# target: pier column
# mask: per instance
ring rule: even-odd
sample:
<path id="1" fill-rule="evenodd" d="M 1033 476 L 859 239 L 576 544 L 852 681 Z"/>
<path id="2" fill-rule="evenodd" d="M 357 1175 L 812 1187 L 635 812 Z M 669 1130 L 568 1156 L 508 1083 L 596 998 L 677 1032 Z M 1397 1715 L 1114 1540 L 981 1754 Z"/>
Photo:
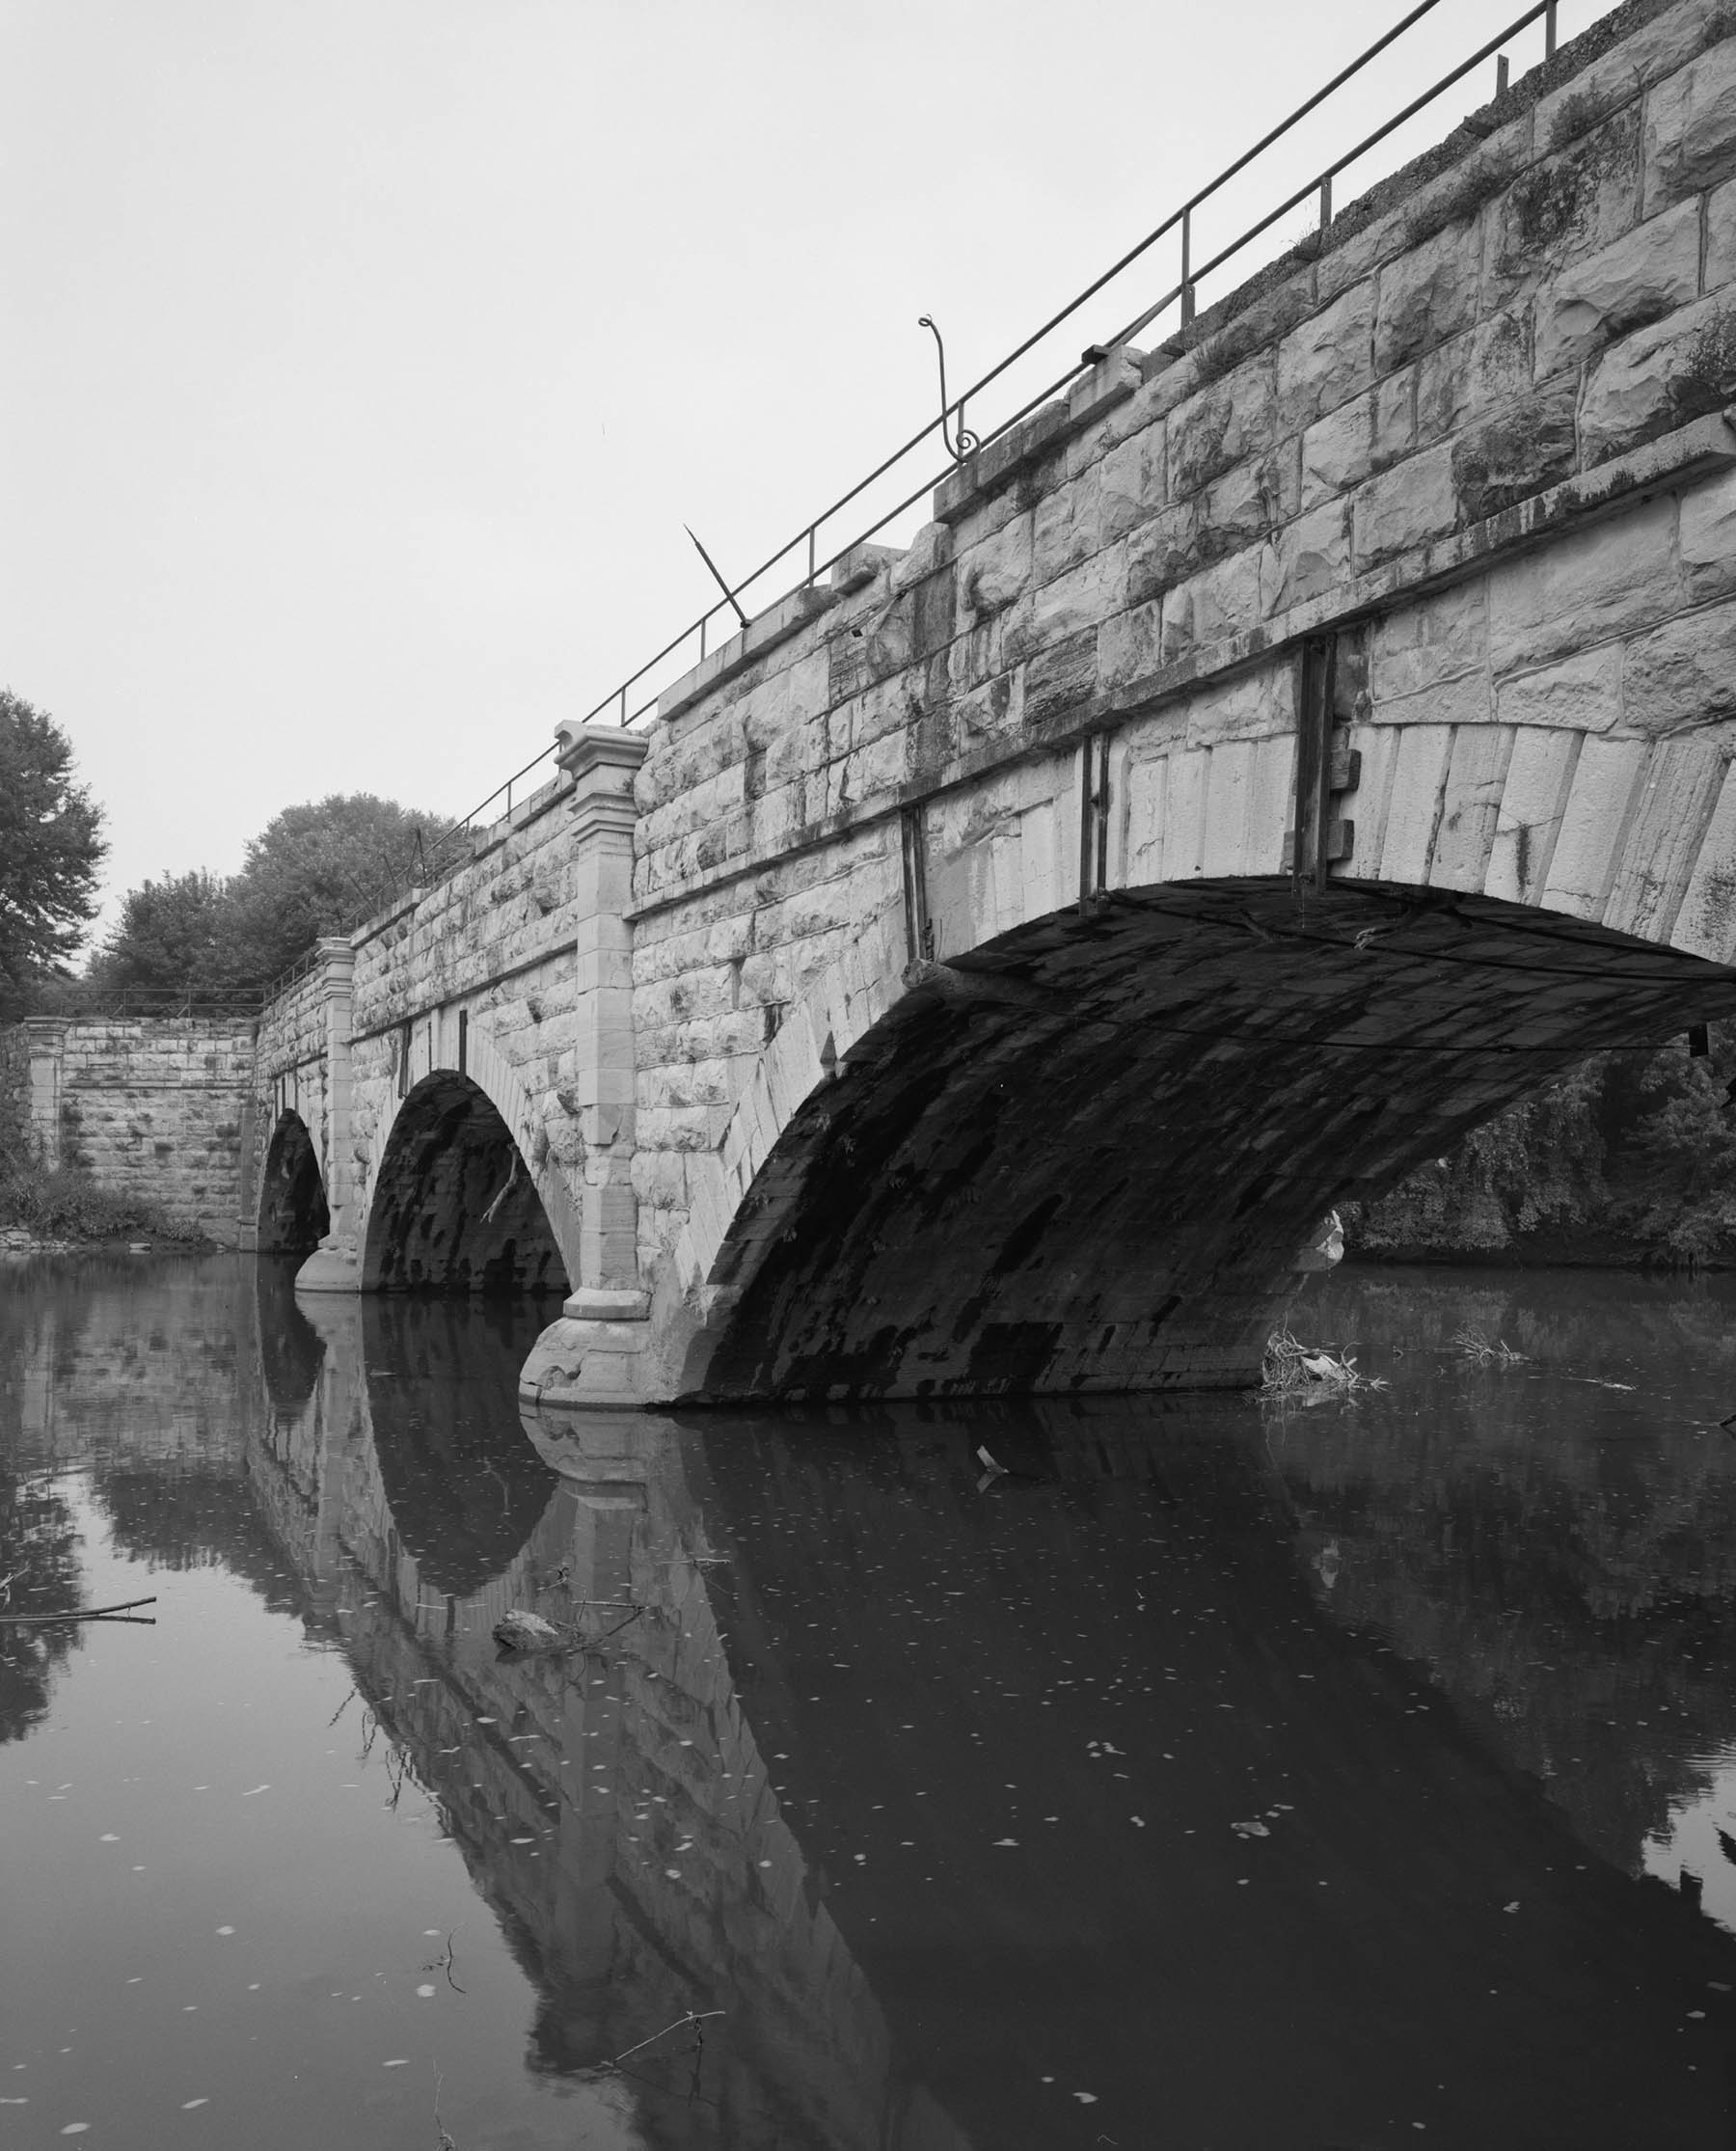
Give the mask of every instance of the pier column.
<path id="1" fill-rule="evenodd" d="M 636 818 L 633 779 L 647 750 L 645 738 L 615 726 L 587 723 L 560 725 L 558 763 L 575 780 L 571 810 L 579 918 L 575 948 L 576 1042 L 569 1096 L 583 1145 L 579 1274 L 556 1321 L 540 1337 L 521 1375 L 522 1394 L 599 1404 L 642 1402 L 642 1366 L 649 1344 L 649 1300 L 638 1275 L 637 1201 L 632 1183 L 637 1070 L 632 1017 L 632 885 Z"/>
<path id="2" fill-rule="evenodd" d="M 44 1168 L 54 1171 L 64 1162 L 61 1111 L 67 1020 L 54 1018 L 29 1018 L 22 1021 L 28 1044 L 28 1114 L 32 1136 Z"/>
<path id="3" fill-rule="evenodd" d="M 295 1275 L 296 1292 L 361 1291 L 361 1238 L 364 1228 L 363 1194 L 353 1152 L 351 1125 L 351 1048 L 354 951 L 347 937 L 322 937 L 317 943 L 324 1033 L 324 1103 L 321 1159 L 330 1229 Z"/>

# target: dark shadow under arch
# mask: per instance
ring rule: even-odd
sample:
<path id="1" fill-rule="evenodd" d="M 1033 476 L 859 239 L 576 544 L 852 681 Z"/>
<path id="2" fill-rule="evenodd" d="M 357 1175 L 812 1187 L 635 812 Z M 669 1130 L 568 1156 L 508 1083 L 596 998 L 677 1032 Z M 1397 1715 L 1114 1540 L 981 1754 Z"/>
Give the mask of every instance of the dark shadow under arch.
<path id="1" fill-rule="evenodd" d="M 260 1184 L 258 1248 L 262 1253 L 305 1254 L 312 1250 L 329 1230 L 329 1215 L 318 1159 L 306 1125 L 293 1111 L 285 1111 L 272 1133 Z"/>
<path id="2" fill-rule="evenodd" d="M 1335 1202 L 1374 1196 L 1510 1102 L 1594 1049 L 1619 1044 L 1651 1049 L 1687 1024 L 1736 1010 L 1736 971 L 1572 919 L 1473 895 L 1339 883 L 1299 902 L 1286 878 L 1127 890 L 1017 929 L 962 957 L 907 973 L 911 990 L 792 1117 L 747 1194 L 711 1272 L 719 1310 L 689 1350 L 681 1390 L 694 1401 L 1243 1386 L 1257 1378 L 1261 1348 L 1302 1246 Z"/>
<path id="3" fill-rule="evenodd" d="M 476 1082 L 450 1071 L 437 1071 L 408 1094 L 392 1127 L 367 1218 L 362 1290 L 545 1295 L 565 1293 L 570 1289 L 562 1258 L 531 1176 L 502 1115 Z"/>

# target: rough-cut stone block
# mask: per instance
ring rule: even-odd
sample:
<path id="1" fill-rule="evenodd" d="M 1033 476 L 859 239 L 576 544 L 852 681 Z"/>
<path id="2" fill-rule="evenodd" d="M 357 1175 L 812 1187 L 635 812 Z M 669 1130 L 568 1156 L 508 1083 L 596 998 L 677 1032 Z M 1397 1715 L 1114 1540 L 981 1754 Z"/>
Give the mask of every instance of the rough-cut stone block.
<path id="1" fill-rule="evenodd" d="M 1516 903 L 1539 903 L 1548 877 L 1585 735 L 1564 731 L 1521 731 L 1515 735 L 1483 888 L 1490 897 Z"/>
<path id="2" fill-rule="evenodd" d="M 1378 879 L 1403 885 L 1425 885 L 1435 834 L 1443 809 L 1443 800 L 1454 728 L 1442 724 L 1408 726 L 1401 735 L 1393 785 L 1388 803 L 1379 858 Z"/>
<path id="3" fill-rule="evenodd" d="M 1099 682 L 1104 693 L 1113 695 L 1153 676 L 1161 663 L 1161 599 L 1153 599 L 1107 618 L 1099 632 L 1098 645 Z"/>
<path id="4" fill-rule="evenodd" d="M 1429 873 L 1429 885 L 1472 892 L 1482 891 L 1515 737 L 1505 725 L 1462 725 L 1454 734 L 1439 827 L 1435 836 Z"/>
<path id="5" fill-rule="evenodd" d="M 1211 385 L 1173 411 L 1167 427 L 1168 497 L 1172 503 L 1185 500 L 1238 462 L 1266 453 L 1279 436 L 1274 360 L 1269 352 L 1244 364 L 1225 380 Z"/>
<path id="6" fill-rule="evenodd" d="M 1376 373 L 1386 374 L 1471 326 L 1476 318 L 1480 263 L 1478 228 L 1472 222 L 1452 225 L 1387 264 L 1380 272 L 1373 336 L 1373 361 Z"/>
<path id="7" fill-rule="evenodd" d="M 1530 312 L 1510 310 L 1493 314 L 1471 331 L 1429 353 L 1419 362 L 1415 423 L 1419 444 L 1443 441 L 1474 419 L 1508 405 L 1530 389 L 1533 366 Z"/>
<path id="8" fill-rule="evenodd" d="M 1299 325 L 1278 345 L 1276 382 L 1283 433 L 1301 431 L 1328 411 L 1359 395 L 1373 379 L 1374 283 L 1371 279 L 1349 289 Z"/>
<path id="9" fill-rule="evenodd" d="M 1646 101 L 1644 197 L 1648 211 L 1713 186 L 1736 174 L 1736 41 L 1726 38 L 1653 89 Z"/>
<path id="10" fill-rule="evenodd" d="M 1541 492 L 1572 472 L 1577 454 L 1575 413 L 1578 378 L 1563 375 L 1494 419 L 1469 430 L 1453 443 L 1451 456 L 1453 483 L 1461 514 L 1467 523 L 1480 522 L 1518 501 Z"/>
<path id="11" fill-rule="evenodd" d="M 1706 198 L 1704 213 L 1705 234 L 1701 290 L 1708 297 L 1722 292 L 1726 298 L 1733 296 L 1727 288 L 1736 279 L 1736 178 L 1717 188 Z"/>
<path id="12" fill-rule="evenodd" d="M 1488 658 L 1487 587 L 1479 578 L 1398 608 L 1376 618 L 1370 638 L 1369 689 L 1377 715 L 1390 702 L 1473 671 L 1482 672 Z"/>
<path id="13" fill-rule="evenodd" d="M 1496 714 L 1501 724 L 1523 726 L 1558 726 L 1589 733 L 1607 732 L 1619 724 L 1622 717 L 1622 650 L 1619 642 L 1611 642 L 1549 666 L 1514 672 L 1501 679 L 1496 690 Z"/>
<path id="14" fill-rule="evenodd" d="M 1688 613 L 1626 644 L 1623 668 L 1623 715 L 1625 729 L 1653 736 L 1710 724 L 1736 716 L 1736 605 L 1724 604 Z"/>
<path id="15" fill-rule="evenodd" d="M 1685 595 L 1690 602 L 1703 602 L 1736 589 L 1736 471 L 1726 471 L 1683 491 L 1680 502 L 1678 543 Z"/>
<path id="16" fill-rule="evenodd" d="M 1210 749 L 1173 752 L 1154 767 L 1159 779 L 1147 795 L 1154 818 L 1143 832 L 1136 831 L 1130 848 L 1139 870 L 1137 880 L 1144 882 L 1170 882 L 1198 877 L 1204 842 Z"/>
<path id="17" fill-rule="evenodd" d="M 1405 695 L 1387 698 L 1374 705 L 1372 713 L 1378 726 L 1451 725 L 1478 725 L 1487 722 L 1491 712 L 1491 690 L 1486 673 L 1479 668 L 1431 682 Z"/>
<path id="18" fill-rule="evenodd" d="M 1699 290 L 1700 242 L 1698 204 L 1690 200 L 1651 219 L 1590 257 L 1570 265 L 1539 295 L 1535 310 L 1534 368 L 1539 380 L 1580 364 L 1605 344 L 1695 300 Z"/>
<path id="19" fill-rule="evenodd" d="M 1310 426 L 1301 438 L 1303 507 L 1313 507 L 1356 486 L 1374 470 L 1374 395 L 1371 391 L 1345 403 Z"/>
<path id="20" fill-rule="evenodd" d="M 1350 568 L 1350 504 L 1334 501 L 1286 525 L 1261 554 L 1262 611 L 1268 616 L 1326 595 L 1348 579 Z"/>
<path id="21" fill-rule="evenodd" d="M 1621 853 L 1623 836 L 1646 755 L 1645 744 L 1636 740 L 1586 738 L 1575 769 L 1542 898 L 1543 906 L 1588 919 L 1601 918 Z"/>
<path id="22" fill-rule="evenodd" d="M 1451 531 L 1459 514 L 1453 482 L 1451 450 L 1444 447 L 1421 453 L 1366 482 L 1353 497 L 1352 550 L 1356 568 L 1362 571 L 1411 548 Z"/>
<path id="23" fill-rule="evenodd" d="M 1518 295 L 1534 290 L 1570 260 L 1608 245 L 1639 220 L 1641 144 L 1639 109 L 1635 106 L 1623 109 L 1598 128 L 1525 170 L 1503 196 L 1495 214 L 1484 303 L 1506 306 Z"/>
<path id="24" fill-rule="evenodd" d="M 1162 642 L 1166 663 L 1202 645 L 1210 645 L 1257 625 L 1261 617 L 1261 559 L 1258 550 L 1251 549 L 1196 575 L 1163 596 Z"/>
<path id="25" fill-rule="evenodd" d="M 1736 963 L 1736 777 L 1727 759 L 1720 782 L 1716 803 L 1706 827 L 1671 933 L 1672 944 L 1687 953 L 1702 956 L 1721 964 Z"/>
<path id="26" fill-rule="evenodd" d="M 1207 688 L 1189 697 L 1186 706 L 1186 746 L 1196 748 L 1294 732 L 1296 722 L 1294 661 L 1286 660 L 1234 680 Z"/>
<path id="27" fill-rule="evenodd" d="M 1589 527 L 1568 531 L 1532 552 L 1501 565 L 1488 585 L 1490 659 L 1498 674 L 1535 665 L 1650 625 L 1674 611 L 1680 586 L 1673 553 L 1674 504 L 1667 498 L 1654 500 Z"/>
<path id="28" fill-rule="evenodd" d="M 1677 740 L 1658 744 L 1647 757 L 1622 859 L 1603 912 L 1604 923 L 1614 930 L 1655 940 L 1667 940 L 1682 901 L 1722 782 L 1728 757 L 1722 747 L 1701 740 Z"/>
<path id="29" fill-rule="evenodd" d="M 1736 340 L 1731 337 L 1727 302 L 1714 296 L 1679 310 L 1658 322 L 1635 332 L 1607 350 L 1591 368 L 1582 394 L 1580 408 L 1581 448 L 1585 465 L 1592 466 L 1729 402 L 1736 392 Z"/>

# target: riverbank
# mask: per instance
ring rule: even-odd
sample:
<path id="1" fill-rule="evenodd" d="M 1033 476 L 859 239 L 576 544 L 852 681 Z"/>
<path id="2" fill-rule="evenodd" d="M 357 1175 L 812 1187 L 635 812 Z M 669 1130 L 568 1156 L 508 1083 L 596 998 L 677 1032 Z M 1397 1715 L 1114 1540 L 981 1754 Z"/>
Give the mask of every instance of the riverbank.
<path id="1" fill-rule="evenodd" d="M 214 1245 L 207 1237 L 169 1216 L 157 1205 L 105 1189 L 78 1168 L 16 1165 L 0 1172 L 0 1257 L 137 1247 L 142 1243 L 194 1252 Z"/>
<path id="2" fill-rule="evenodd" d="M 1736 1077 L 1736 1045 L 1727 1026 L 1713 1026 L 1709 1053 L 1694 1057 L 1680 1046 L 1642 1057 L 1601 1054 L 1474 1131 L 1447 1155 L 1427 1162 L 1378 1201 L 1340 1205 L 1348 1254 L 1376 1262 L 1708 1270 L 1736 1268 L 1736 1123 L 1725 1092 Z"/>

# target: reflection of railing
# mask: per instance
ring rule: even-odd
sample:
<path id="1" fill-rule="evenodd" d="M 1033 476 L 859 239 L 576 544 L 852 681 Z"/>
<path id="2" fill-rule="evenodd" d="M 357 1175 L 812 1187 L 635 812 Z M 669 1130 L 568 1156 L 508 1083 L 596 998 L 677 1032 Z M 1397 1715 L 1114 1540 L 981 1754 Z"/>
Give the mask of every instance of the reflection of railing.
<path id="1" fill-rule="evenodd" d="M 1558 0 L 1536 0 L 1502 30 L 1200 264 L 1194 259 L 1195 214 L 1440 4 L 1440 0 L 1421 0 L 1406 15 L 1102 272 L 956 398 L 943 401 L 938 415 L 882 460 L 649 658 L 587 713 L 586 722 L 610 718 L 626 727 L 656 709 L 657 693 L 635 699 L 654 673 L 666 685 L 678 656 L 685 669 L 706 657 L 711 625 L 727 607 L 740 617 L 740 600 L 793 558 L 805 563 L 800 585 L 807 587 L 923 500 L 959 463 L 1000 438 L 1108 355 L 1176 308 L 1180 332 L 1185 336 L 1195 320 L 1199 288 L 1299 205 L 1317 202 L 1319 229 L 1311 241 L 1316 252 L 1333 217 L 1333 184 L 1340 176 L 1493 56 L 1498 56 L 1497 95 L 1507 90 L 1508 61 L 1502 48 L 1539 20 L 1544 25 L 1544 59 L 1556 54 Z M 1021 361 L 1055 338 L 1089 304 L 1173 233 L 1179 240 L 1179 280 L 1108 337 L 1069 359 L 1061 372 L 980 435 L 965 430 L 964 408 Z M 444 879 L 468 858 L 470 832 L 513 809 L 515 790 L 557 751 L 552 743 L 430 843 L 417 838 L 418 858 L 398 885 L 427 885 Z M 937 433 L 949 451 L 948 466 L 937 472 L 925 462 L 920 482 L 822 558 L 819 534 L 871 489 L 902 471 L 893 490 L 909 477 L 910 464 Z M 272 989 L 275 994 L 300 974 L 291 971 Z"/>

